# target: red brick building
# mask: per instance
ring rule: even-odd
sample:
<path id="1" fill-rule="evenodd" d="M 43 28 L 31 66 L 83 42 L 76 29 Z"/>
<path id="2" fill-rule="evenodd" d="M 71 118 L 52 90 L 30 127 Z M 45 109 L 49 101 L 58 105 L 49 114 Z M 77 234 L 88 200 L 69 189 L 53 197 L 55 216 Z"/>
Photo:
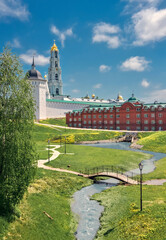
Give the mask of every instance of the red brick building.
<path id="1" fill-rule="evenodd" d="M 133 96 L 123 103 L 113 104 L 108 104 L 105 106 L 100 106 L 96 107 L 91 106 L 78 111 L 76 110 L 66 113 L 66 121 L 67 125 L 71 127 L 84 128 L 101 129 L 120 130 L 124 130 L 151 131 L 166 130 L 166 103 L 157 103 L 157 102 L 150 104 L 144 104 Z"/>

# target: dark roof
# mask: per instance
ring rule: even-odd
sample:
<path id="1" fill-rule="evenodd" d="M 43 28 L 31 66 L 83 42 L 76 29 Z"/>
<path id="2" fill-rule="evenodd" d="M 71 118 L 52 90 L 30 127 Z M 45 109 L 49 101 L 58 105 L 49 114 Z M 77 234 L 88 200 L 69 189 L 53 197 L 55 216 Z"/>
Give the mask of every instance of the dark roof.
<path id="1" fill-rule="evenodd" d="M 29 80 L 30 79 L 43 79 L 41 74 L 38 70 L 34 69 L 32 69 L 27 72 Z"/>
<path id="2" fill-rule="evenodd" d="M 30 69 L 27 73 L 29 79 L 36 79 L 43 80 L 41 73 L 37 70 L 35 69 L 34 56 L 33 57 L 33 61 L 31 67 L 31 71 Z"/>

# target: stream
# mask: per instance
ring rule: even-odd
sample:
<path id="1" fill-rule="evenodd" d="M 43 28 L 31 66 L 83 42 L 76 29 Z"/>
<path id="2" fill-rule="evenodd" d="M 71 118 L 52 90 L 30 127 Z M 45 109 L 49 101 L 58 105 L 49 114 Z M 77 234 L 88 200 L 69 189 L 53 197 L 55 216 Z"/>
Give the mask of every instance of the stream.
<path id="1" fill-rule="evenodd" d="M 73 201 L 71 206 L 72 210 L 79 218 L 79 222 L 77 230 L 75 234 L 77 240 L 93 240 L 100 226 L 100 222 L 99 219 L 101 215 L 101 214 L 104 210 L 104 207 L 100 205 L 97 201 L 93 200 L 90 200 L 91 196 L 102 191 L 118 184 L 119 182 L 118 180 L 111 178 L 110 178 L 106 180 L 101 180 L 100 182 L 83 188 L 79 191 L 78 191 L 73 195 L 74 201 Z M 116 143 L 113 142 L 109 143 L 102 143 L 90 144 L 86 144 L 86 146 L 98 147 L 103 148 L 109 148 L 122 150 L 133 151 L 141 152 L 146 153 L 153 155 L 149 160 L 143 160 L 142 163 L 144 167 L 143 168 L 143 174 L 149 173 L 153 171 L 154 171 L 155 167 L 154 162 L 159 160 L 162 158 L 166 157 L 166 154 L 162 153 L 158 153 L 154 152 L 135 149 L 130 148 L 130 143 L 124 142 Z M 131 170 L 135 175 L 139 175 L 140 171 L 139 168 Z"/>

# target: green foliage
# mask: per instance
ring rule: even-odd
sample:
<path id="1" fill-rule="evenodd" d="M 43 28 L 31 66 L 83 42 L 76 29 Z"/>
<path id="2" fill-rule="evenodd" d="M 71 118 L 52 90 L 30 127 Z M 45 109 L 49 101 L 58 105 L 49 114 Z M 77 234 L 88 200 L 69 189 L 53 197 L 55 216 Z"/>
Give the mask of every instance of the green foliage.
<path id="1" fill-rule="evenodd" d="M 18 204 L 34 175 L 35 170 L 35 166 L 34 162 L 36 157 L 35 154 L 34 144 L 32 138 L 34 110 L 34 104 L 32 96 L 32 89 L 30 83 L 23 76 L 23 72 L 18 59 L 7 47 L 0 55 L 0 134 L 0 204 L 0 213 L 13 212 L 16 204 Z"/>
<path id="2" fill-rule="evenodd" d="M 140 141 L 139 139 L 138 144 L 139 144 L 144 146 L 143 149 L 146 150 L 150 151 L 166 153 L 166 132 L 164 131 L 159 131 L 161 132 L 146 133 L 139 133 Z"/>

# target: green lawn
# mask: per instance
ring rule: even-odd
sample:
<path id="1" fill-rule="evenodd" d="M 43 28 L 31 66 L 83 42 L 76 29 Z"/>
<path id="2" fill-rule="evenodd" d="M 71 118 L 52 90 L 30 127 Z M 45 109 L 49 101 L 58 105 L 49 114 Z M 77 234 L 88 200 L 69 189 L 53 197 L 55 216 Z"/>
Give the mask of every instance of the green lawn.
<path id="1" fill-rule="evenodd" d="M 145 133 L 139 133 L 140 141 L 139 139 L 138 144 L 145 146 L 142 148 L 145 150 L 146 150 L 150 151 L 166 153 L 166 131 L 159 131 L 161 132 Z"/>
<path id="2" fill-rule="evenodd" d="M 119 150 L 102 148 L 90 147 L 91 146 L 76 145 L 68 144 L 66 147 L 67 153 L 74 153 L 74 155 L 62 154 L 56 159 L 47 164 L 50 166 L 63 168 L 67 168 L 68 165 L 70 165 L 70 169 L 73 170 L 78 171 L 83 170 L 86 168 L 93 168 L 99 166 L 106 165 L 110 165 L 119 166 L 124 168 L 127 170 L 133 169 L 137 167 L 138 167 L 139 162 L 143 160 L 144 159 L 149 159 L 151 155 L 147 154 L 130 151 Z M 65 148 L 64 146 L 60 149 L 57 150 L 61 152 L 64 153 Z"/>
<path id="3" fill-rule="evenodd" d="M 144 239 L 153 240 L 165 240 L 166 232 L 166 192 L 166 184 L 163 186 L 143 186 L 143 210 L 142 214 L 139 210 L 139 186 L 129 186 L 125 187 L 123 186 L 113 187 L 99 194 L 95 194 L 93 198 L 99 201 L 105 208 L 104 212 L 100 220 L 101 222 L 101 227 L 97 235 L 96 239 L 99 240 L 140 240 Z"/>
<path id="4" fill-rule="evenodd" d="M 41 125 L 35 124 L 34 129 L 34 139 L 36 143 L 37 151 L 39 155 L 38 159 L 47 159 L 48 153 L 45 149 L 47 147 L 48 143 L 48 139 L 50 140 L 50 144 L 53 144 L 60 143 L 60 135 L 63 143 L 65 140 L 65 136 L 67 136 L 67 142 L 70 142 L 70 138 L 72 141 L 72 143 L 77 142 L 83 141 L 87 141 L 111 139 L 117 138 L 119 136 L 123 134 L 124 133 L 112 132 L 96 131 L 80 130 L 60 128 L 51 128 L 47 126 L 43 126 Z"/>
<path id="5" fill-rule="evenodd" d="M 40 120 L 40 123 L 50 124 L 55 125 L 63 126 L 67 126 L 66 122 L 66 118 L 56 118 L 52 119 Z"/>
<path id="6" fill-rule="evenodd" d="M 4 218 L 0 217 L 0 239 L 11 240 L 41 240 L 45 239 L 50 240 L 56 239 L 57 240 L 75 240 L 74 233 L 76 230 L 76 222 L 73 217 L 70 207 L 71 200 L 71 196 L 78 190 L 85 186 L 89 185 L 92 182 L 88 179 L 85 179 L 74 175 L 44 170 L 38 169 L 35 181 L 28 189 L 28 193 L 24 197 L 24 198 L 19 206 L 21 213 L 21 217 L 16 219 L 15 221 L 9 224 Z M 47 212 L 54 220 L 49 219 L 43 212 L 43 211 Z"/>
<path id="7" fill-rule="evenodd" d="M 166 179 L 166 157 L 156 162 L 155 163 L 156 169 L 152 172 L 148 174 L 144 174 L 143 177 L 143 179 L 144 181 L 154 179 Z"/>

